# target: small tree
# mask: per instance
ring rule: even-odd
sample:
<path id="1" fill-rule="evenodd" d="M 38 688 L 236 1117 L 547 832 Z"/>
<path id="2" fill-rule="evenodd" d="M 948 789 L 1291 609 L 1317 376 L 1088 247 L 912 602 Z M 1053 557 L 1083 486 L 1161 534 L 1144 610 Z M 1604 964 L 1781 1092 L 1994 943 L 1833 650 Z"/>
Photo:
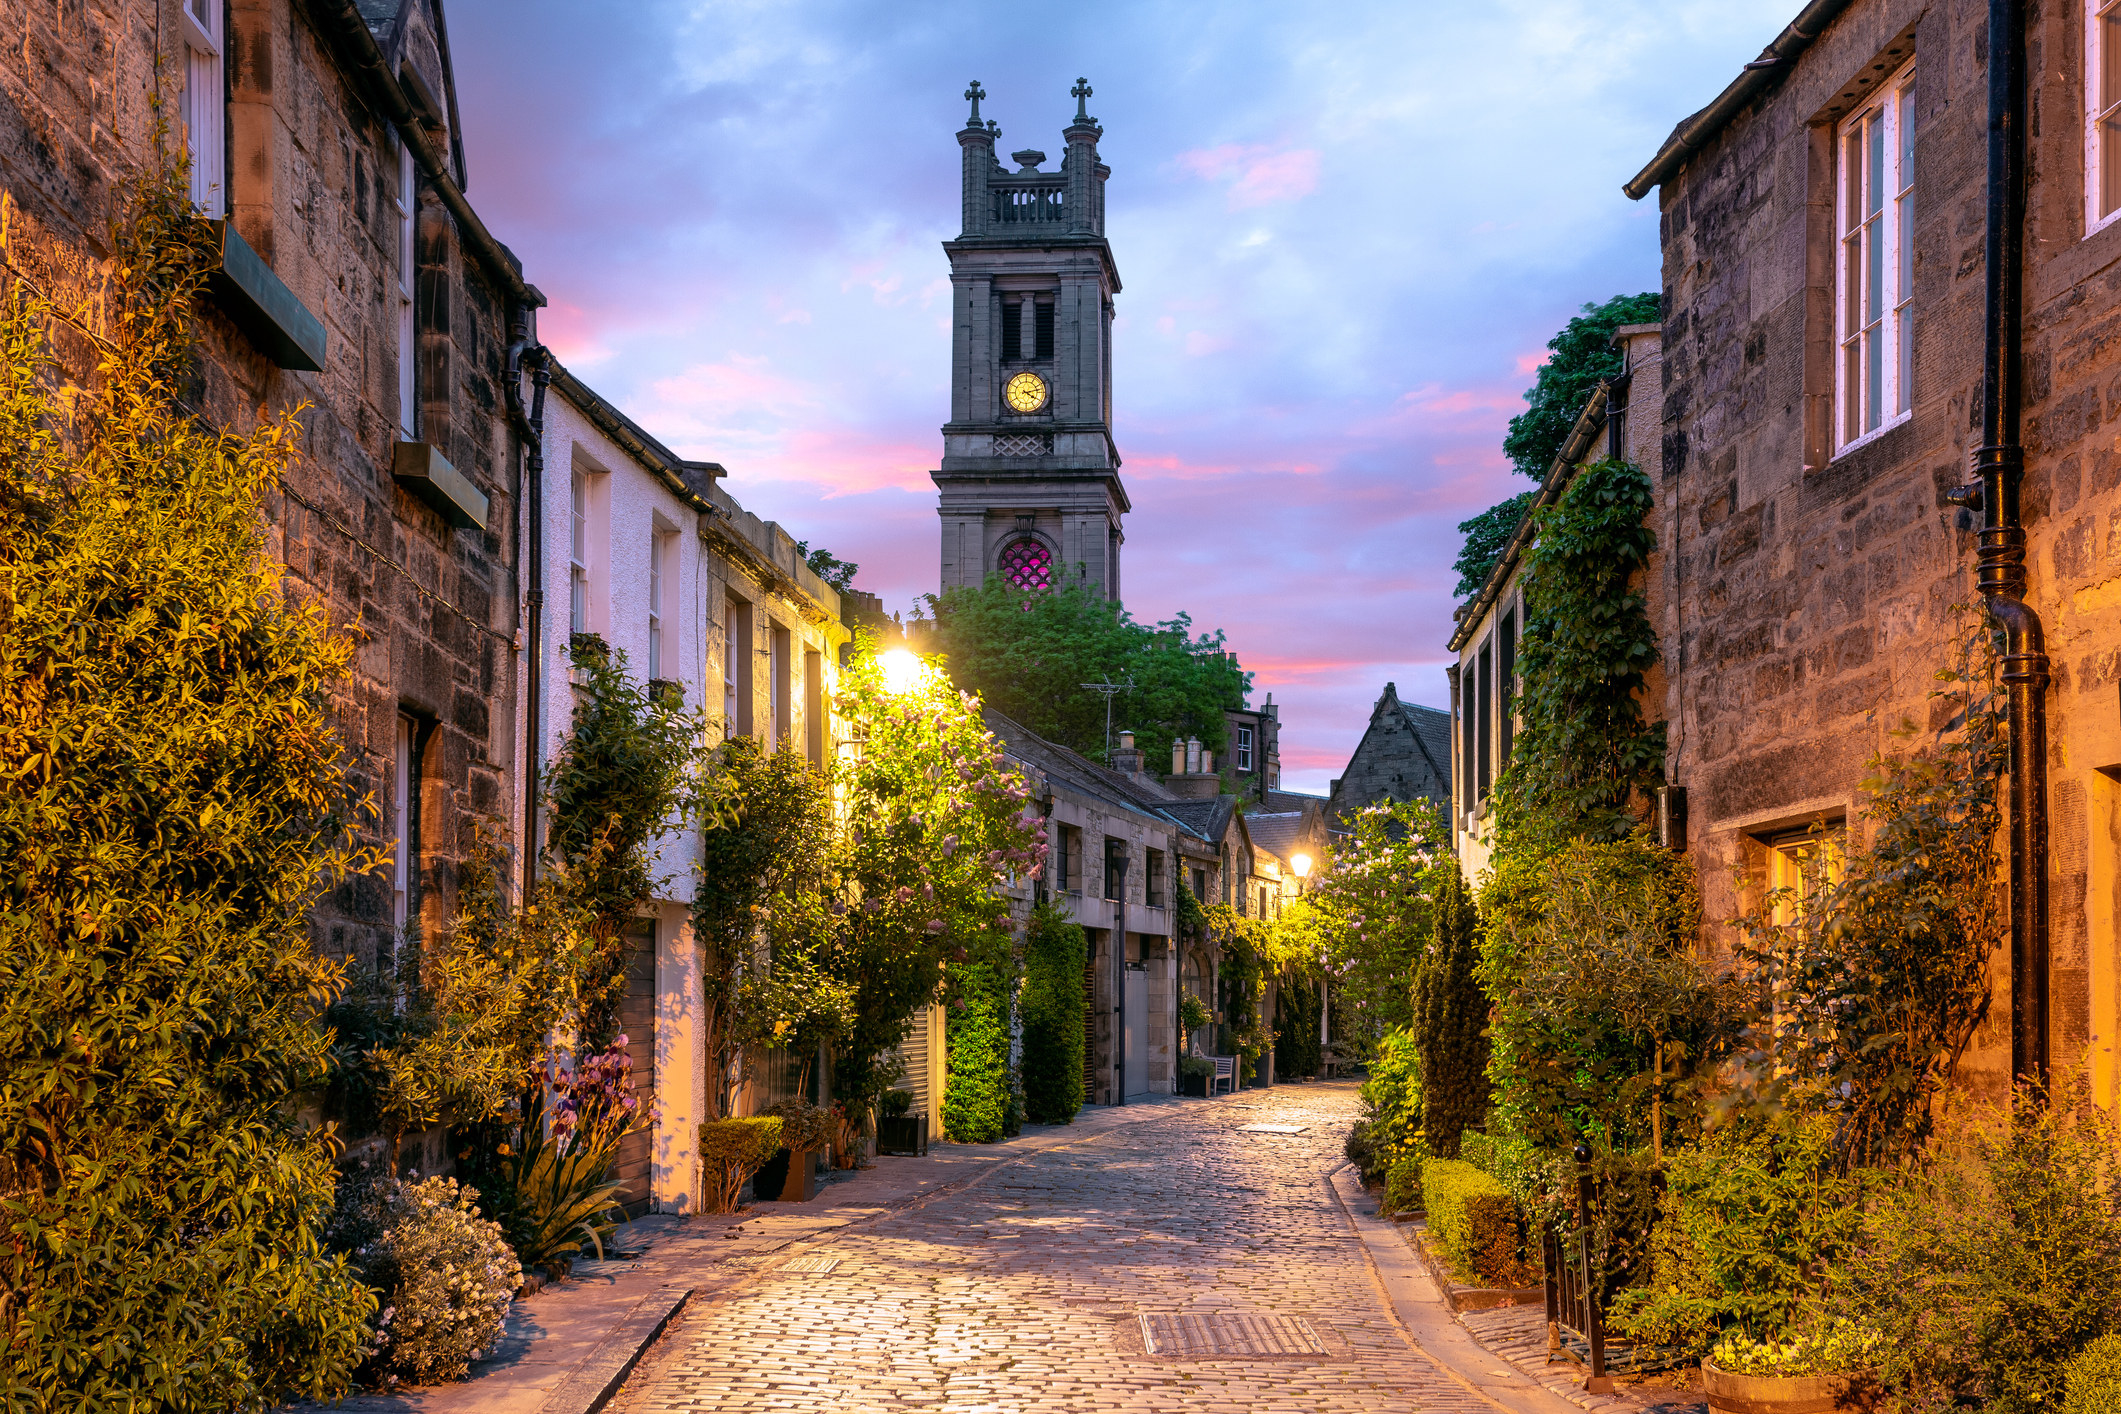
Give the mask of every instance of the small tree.
<path id="1" fill-rule="evenodd" d="M 357 810 L 324 698 L 352 652 L 318 606 L 290 599 L 268 554 L 262 506 L 297 457 L 303 431 L 293 412 L 223 433 L 178 400 L 194 375 L 194 304 L 209 262 L 180 167 L 152 169 L 125 189 L 103 290 L 97 377 L 64 393 L 43 332 L 51 313 L 16 283 L 0 299 L 0 830 L 0 1260 L 0 1403 L 9 1408 L 237 1410 L 342 1394 L 364 1343 L 375 1298 L 319 1240 L 334 1188 L 327 1137 L 299 1124 L 297 1094 L 322 1076 L 328 1037 L 315 1018 L 340 987 L 340 970 L 313 955 L 307 914 L 325 889 L 380 862 L 348 841 Z"/>
<path id="2" fill-rule="evenodd" d="M 1442 888 L 1435 905 L 1433 938 L 1414 985 L 1421 1063 L 1424 1130 L 1430 1152 L 1446 1159 L 1458 1158 L 1461 1134 L 1484 1121 L 1488 1105 L 1487 1060 L 1488 999 L 1477 983 L 1477 916 L 1474 901 L 1454 860 L 1442 867 Z"/>
<path id="3" fill-rule="evenodd" d="M 1337 841 L 1310 902 L 1316 913 L 1324 965 L 1338 980 L 1345 1037 L 1367 1047 L 1389 1031 L 1412 1027 L 1416 1022 L 1412 984 L 1435 928 L 1434 907 L 1447 872 L 1455 872 L 1448 824 L 1429 801 L 1375 803 L 1354 815 L 1349 836 Z"/>
<path id="4" fill-rule="evenodd" d="M 1022 1068 L 1027 1118 L 1038 1124 L 1069 1124 L 1084 1102 L 1084 974 L 1087 952 L 1083 930 L 1049 902 L 1034 909 L 1026 928 L 1024 985 L 1019 1006 L 1022 1023 Z"/>

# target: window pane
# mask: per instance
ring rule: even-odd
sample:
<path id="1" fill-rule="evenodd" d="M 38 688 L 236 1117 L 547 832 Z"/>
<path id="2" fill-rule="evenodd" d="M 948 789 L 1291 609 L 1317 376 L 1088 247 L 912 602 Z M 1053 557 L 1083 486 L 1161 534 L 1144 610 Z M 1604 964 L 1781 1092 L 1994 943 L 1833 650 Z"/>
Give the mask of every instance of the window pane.
<path id="1" fill-rule="evenodd" d="M 1842 395 L 1843 399 L 1843 441 L 1850 441 L 1861 435 L 1860 406 L 1861 369 L 1860 364 L 1860 340 L 1853 340 L 1846 346 L 1844 356 Z"/>
<path id="2" fill-rule="evenodd" d="M 1883 238 L 1882 221 L 1874 220 L 1867 225 L 1863 234 L 1866 267 L 1864 296 L 1862 304 L 1863 324 L 1867 327 L 1876 323 L 1883 313 L 1889 297 L 1885 267 L 1886 244 Z"/>
<path id="3" fill-rule="evenodd" d="M 2098 209 L 2102 218 L 2121 208 L 2121 115 L 2103 120 L 2099 126 L 2100 169 L 2099 176 L 2100 183 Z"/>
<path id="4" fill-rule="evenodd" d="M 1881 426 L 1881 410 L 1883 399 L 1883 342 L 1881 326 L 1874 325 L 1865 330 L 1864 339 L 1866 372 L 1865 379 L 1863 428 L 1867 432 Z"/>
<path id="5" fill-rule="evenodd" d="M 1882 208 L 1885 184 L 1881 179 L 1886 169 L 1885 134 L 1881 111 L 1867 118 L 1864 125 L 1868 144 L 1868 159 L 1866 173 L 1866 203 L 1864 209 L 1866 216 L 1876 215 Z"/>
<path id="6" fill-rule="evenodd" d="M 1851 128 L 1844 141 L 1843 166 L 1843 187 L 1844 191 L 1842 226 L 1844 233 L 1853 232 L 1860 223 L 1863 203 L 1862 196 L 1863 150 L 1860 134 L 1860 125 Z"/>
<path id="7" fill-rule="evenodd" d="M 1912 187 L 1914 170 L 1913 160 L 1914 130 L 1913 90 L 1911 84 L 1905 84 L 1895 94 L 1894 111 L 1897 133 L 1898 161 L 1895 175 L 1897 191 L 1906 191 Z"/>

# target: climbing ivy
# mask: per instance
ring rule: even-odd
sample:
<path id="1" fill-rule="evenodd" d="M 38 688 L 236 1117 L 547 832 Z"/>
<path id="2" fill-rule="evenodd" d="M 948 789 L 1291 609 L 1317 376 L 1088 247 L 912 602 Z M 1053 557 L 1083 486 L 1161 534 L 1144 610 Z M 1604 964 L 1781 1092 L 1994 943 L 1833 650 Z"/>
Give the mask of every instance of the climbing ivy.
<path id="1" fill-rule="evenodd" d="M 1639 823 L 1644 795 L 1663 780 L 1665 724 L 1644 722 L 1638 695 L 1658 653 L 1643 594 L 1634 584 L 1656 541 L 1645 521 L 1654 503 L 1649 478 L 1632 464 L 1606 459 L 1579 470 L 1558 502 L 1539 512 L 1535 540 L 1526 555 L 1524 586 L 1526 621 L 1518 660 L 1524 684 L 1515 705 L 1522 724 L 1495 795 L 1499 842 L 1545 852 L 1572 838 L 1607 840 L 1622 838 Z"/>

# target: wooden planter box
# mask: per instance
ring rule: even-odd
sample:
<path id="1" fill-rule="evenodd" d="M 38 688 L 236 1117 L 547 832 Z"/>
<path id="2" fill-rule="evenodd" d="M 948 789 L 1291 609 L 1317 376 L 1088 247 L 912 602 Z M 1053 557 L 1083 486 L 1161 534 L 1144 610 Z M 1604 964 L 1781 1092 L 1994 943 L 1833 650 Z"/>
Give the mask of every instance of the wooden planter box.
<path id="1" fill-rule="evenodd" d="M 878 1154 L 925 1155 L 928 1151 L 928 1116 L 925 1112 L 897 1117 L 879 1117 L 877 1124 L 877 1150 Z"/>
<path id="2" fill-rule="evenodd" d="M 758 1170 L 753 1179 L 754 1197 L 761 1201 L 804 1202 L 815 1196 L 817 1189 L 815 1180 L 820 1151 L 791 1151 L 782 1147 L 776 1155 Z"/>
<path id="3" fill-rule="evenodd" d="M 1740 1375 L 1720 1369 L 1711 1361 L 1702 1361 L 1703 1388 L 1710 1410 L 1717 1414 L 1839 1414 L 1843 1411 L 1868 1411 L 1877 1407 L 1877 1384 L 1870 1374 L 1769 1377 Z"/>
<path id="4" fill-rule="evenodd" d="M 1208 1088 L 1213 1079 L 1212 1075 L 1182 1075 L 1180 1079 L 1182 1088 L 1181 1093 L 1186 1096 L 1204 1098 L 1208 1097 Z"/>

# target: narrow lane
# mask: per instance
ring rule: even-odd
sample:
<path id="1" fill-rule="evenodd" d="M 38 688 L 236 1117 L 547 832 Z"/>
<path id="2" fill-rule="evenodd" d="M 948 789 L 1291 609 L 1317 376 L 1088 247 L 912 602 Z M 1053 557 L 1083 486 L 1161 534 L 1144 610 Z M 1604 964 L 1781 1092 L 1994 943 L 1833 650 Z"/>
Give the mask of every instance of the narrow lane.
<path id="1" fill-rule="evenodd" d="M 627 1414 L 672 1410 L 1065 1410 L 1344 1411 L 1493 1409 L 1412 1350 L 1381 1302 L 1364 1254 L 1323 1177 L 1341 1161 L 1340 1142 L 1358 1107 L 1352 1084 L 1292 1086 L 1180 1111 L 999 1167 L 971 1186 L 864 1225 L 778 1264 L 745 1293 L 693 1311 L 644 1363 L 613 1407 Z M 1301 1133 L 1247 1132 L 1246 1125 L 1289 1125 Z"/>

